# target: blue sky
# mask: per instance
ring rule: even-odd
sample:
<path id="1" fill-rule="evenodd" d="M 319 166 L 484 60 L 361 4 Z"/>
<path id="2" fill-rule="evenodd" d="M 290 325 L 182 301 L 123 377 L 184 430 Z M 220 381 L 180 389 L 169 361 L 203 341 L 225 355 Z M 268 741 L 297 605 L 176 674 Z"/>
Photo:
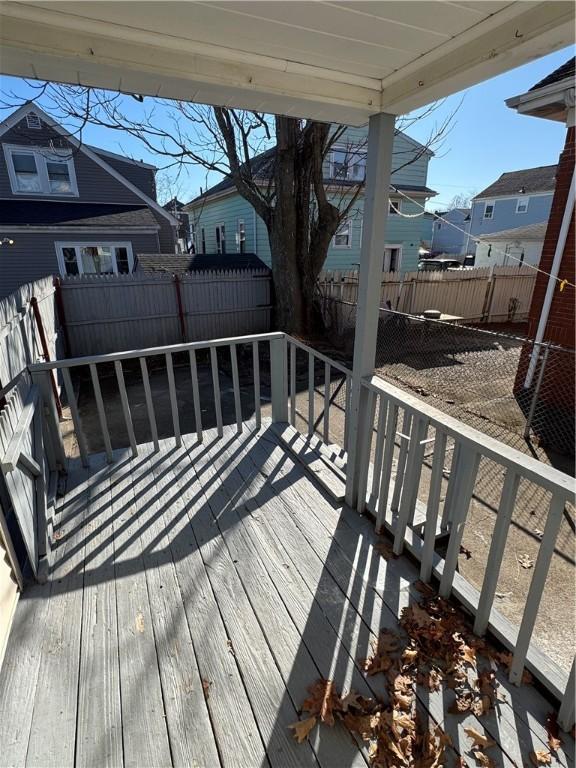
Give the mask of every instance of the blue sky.
<path id="1" fill-rule="evenodd" d="M 560 123 L 520 115 L 505 106 L 505 99 L 524 92 L 568 59 L 574 53 L 569 47 L 449 97 L 434 115 L 432 120 L 441 121 L 443 115 L 451 112 L 464 96 L 463 102 L 455 118 L 452 130 L 438 156 L 430 160 L 428 185 L 439 193 L 428 204 L 429 209 L 446 208 L 455 195 L 477 193 L 493 181 L 503 172 L 556 163 L 564 142 L 565 128 Z M 83 136 L 85 142 L 159 165 L 163 162 L 146 149 L 137 139 L 95 126 L 87 126 Z M 185 201 L 197 195 L 200 186 L 206 186 L 206 170 L 200 168 L 187 170 L 171 187 Z M 10 90 L 20 98 L 31 98 L 34 94 L 24 81 L 0 75 L 0 91 L 4 94 Z M 413 126 L 409 132 L 417 140 L 425 141 L 432 127 L 429 119 Z M 127 98 L 128 109 L 136 114 L 140 107 L 136 102 Z M 8 115 L 10 110 L 1 110 L 0 119 Z M 212 175 L 208 182 L 217 183 L 218 177 Z M 164 116 L 159 111 L 158 122 L 162 122 Z"/>

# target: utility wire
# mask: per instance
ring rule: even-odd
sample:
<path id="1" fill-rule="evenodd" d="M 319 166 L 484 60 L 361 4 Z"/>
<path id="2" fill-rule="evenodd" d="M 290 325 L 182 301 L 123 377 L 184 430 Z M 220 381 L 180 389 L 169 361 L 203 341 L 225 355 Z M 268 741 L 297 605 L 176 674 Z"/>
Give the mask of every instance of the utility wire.
<path id="1" fill-rule="evenodd" d="M 416 214 L 403 214 L 390 202 L 390 206 L 394 209 L 396 213 L 405 218 L 413 218 L 421 216 L 426 212 L 425 208 L 422 204 L 405 193 L 400 189 L 391 184 L 391 188 L 398 194 L 418 207 L 422 209 L 422 213 Z M 501 254 L 506 257 L 519 262 L 525 266 L 550 278 L 552 275 L 539 267 L 531 264 L 525 263 L 519 258 L 497 247 L 490 244 L 489 253 L 493 251 Z M 482 243 L 483 240 L 470 234 L 470 233 L 437 213 L 433 213 L 434 218 L 448 225 L 467 236 L 477 244 Z M 560 291 L 563 291 L 566 286 L 576 288 L 574 284 L 565 279 L 553 277 L 560 285 Z"/>

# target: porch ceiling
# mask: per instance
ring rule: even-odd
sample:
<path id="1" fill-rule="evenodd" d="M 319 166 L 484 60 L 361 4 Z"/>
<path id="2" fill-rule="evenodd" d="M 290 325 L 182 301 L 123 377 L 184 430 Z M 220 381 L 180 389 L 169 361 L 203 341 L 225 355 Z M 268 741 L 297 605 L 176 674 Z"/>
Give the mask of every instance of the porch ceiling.
<path id="1" fill-rule="evenodd" d="M 117 2 L 0 2 L 0 70 L 6 74 L 84 84 L 129 92 L 247 108 L 361 125 L 371 114 L 383 111 L 401 114 L 574 42 L 574 3 L 561 1 L 531 2 L 451 2 L 432 0 L 425 2 L 215 2 L 135 2 L 124 0 Z"/>

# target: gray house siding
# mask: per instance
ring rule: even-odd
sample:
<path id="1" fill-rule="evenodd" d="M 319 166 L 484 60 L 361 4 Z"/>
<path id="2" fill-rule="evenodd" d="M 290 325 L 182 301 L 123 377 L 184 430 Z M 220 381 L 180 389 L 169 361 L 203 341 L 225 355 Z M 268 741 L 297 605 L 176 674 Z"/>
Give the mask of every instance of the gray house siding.
<path id="1" fill-rule="evenodd" d="M 155 169 L 145 167 L 136 165 L 132 162 L 126 162 L 121 160 L 99 152 L 96 147 L 92 151 L 100 156 L 104 161 L 147 195 L 147 196 L 156 201 Z"/>
<path id="2" fill-rule="evenodd" d="M 2 266 L 0 272 L 0 298 L 12 293 L 21 285 L 51 274 L 60 275 L 55 243 L 61 241 L 84 243 L 90 243 L 106 241 L 131 242 L 134 258 L 139 253 L 157 252 L 159 246 L 158 237 L 154 234 L 118 232 L 105 232 L 89 234 L 66 231 L 62 232 L 52 230 L 48 232 L 28 233 L 15 232 L 11 236 L 14 241 L 14 245 L 2 247 Z"/>
<path id="3" fill-rule="evenodd" d="M 473 237 L 525 226 L 531 224 L 548 221 L 553 197 L 553 191 L 546 194 L 496 198 L 491 199 L 494 204 L 494 210 L 492 219 L 484 219 L 485 199 L 473 201 L 472 208 L 470 232 Z M 529 197 L 528 210 L 524 213 L 516 213 L 517 202 L 519 198 L 525 199 Z M 471 243 L 469 251 L 474 252 L 475 245 Z"/>
<path id="4" fill-rule="evenodd" d="M 34 193 L 27 195 L 12 193 L 4 152 L 0 152 L 0 198 L 35 199 L 43 198 L 54 201 L 75 199 L 90 202 L 142 203 L 141 198 L 112 176 L 82 152 L 72 147 L 66 139 L 43 122 L 41 129 L 28 129 L 25 118 L 1 136 L 1 145 L 14 144 L 29 146 L 49 146 L 51 142 L 54 147 L 68 149 L 73 153 L 74 166 L 79 196 L 75 198 L 68 195 L 61 196 L 55 195 L 44 196 Z"/>
<path id="5" fill-rule="evenodd" d="M 433 254 L 439 254 L 443 253 L 453 255 L 461 255 L 467 253 L 468 236 L 459 230 L 469 231 L 470 221 L 465 219 L 469 214 L 458 209 L 454 209 L 442 214 L 443 221 L 435 220 L 433 226 L 433 235 L 431 249 Z"/>

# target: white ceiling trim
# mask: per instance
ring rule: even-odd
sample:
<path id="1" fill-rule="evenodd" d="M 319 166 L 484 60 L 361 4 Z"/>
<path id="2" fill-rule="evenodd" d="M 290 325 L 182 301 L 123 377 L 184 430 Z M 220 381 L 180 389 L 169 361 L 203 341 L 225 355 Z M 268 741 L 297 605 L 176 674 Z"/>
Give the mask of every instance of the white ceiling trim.
<path id="1" fill-rule="evenodd" d="M 465 12 L 453 29 L 463 28 L 448 39 L 431 41 L 422 32 L 422 51 L 414 50 L 413 41 L 382 67 L 383 71 L 396 70 L 382 79 L 367 75 L 374 72 L 379 59 L 349 62 L 343 54 L 339 68 L 328 68 L 305 62 L 314 58 L 313 37 L 305 44 L 291 43 L 298 31 L 284 8 L 282 19 L 277 3 L 263 2 L 258 17 L 270 21 L 271 42 L 278 27 L 278 49 L 293 52 L 293 59 L 260 54 L 254 40 L 243 39 L 236 49 L 229 44 L 227 35 L 218 37 L 228 45 L 210 43 L 207 25 L 205 39 L 188 39 L 184 34 L 202 36 L 202 25 L 164 25 L 164 32 L 153 31 L 151 21 L 158 12 L 157 3 L 141 3 L 127 25 L 125 8 L 114 17 L 114 8 L 136 4 L 119 1 L 110 5 L 109 19 L 88 18 L 92 3 L 51 5 L 11 2 L 0 3 L 0 40 L 4 73 L 82 84 L 128 92 L 236 107 L 358 125 L 377 112 L 404 113 L 569 44 L 574 41 L 574 4 L 568 0 L 532 0 L 496 4 L 491 15 L 477 4 L 426 2 L 430 17 L 449 6 L 456 14 Z M 395 23 L 402 26 L 402 13 L 413 22 L 415 3 L 394 3 Z M 318 25 L 323 9 L 330 12 L 328 4 L 313 4 L 315 30 L 302 21 L 302 28 L 322 38 Z M 161 7 L 176 20 L 178 4 L 164 2 Z M 375 22 L 368 12 L 365 16 L 367 42 Z M 426 28 L 426 12 L 416 18 L 416 30 Z M 346 44 L 344 27 L 340 44 L 334 33 L 334 51 Z M 202 4 L 189 4 L 198 17 Z M 207 16 L 220 5 L 207 3 Z M 334 8 L 349 10 L 349 4 L 335 3 Z M 353 33 L 356 42 L 362 37 L 360 28 Z M 232 15 L 238 12 L 229 5 L 225 9 Z M 414 29 L 414 23 L 405 23 L 406 28 Z M 386 47 L 386 57 L 395 49 Z M 150 13 L 146 30 L 146 8 Z"/>

